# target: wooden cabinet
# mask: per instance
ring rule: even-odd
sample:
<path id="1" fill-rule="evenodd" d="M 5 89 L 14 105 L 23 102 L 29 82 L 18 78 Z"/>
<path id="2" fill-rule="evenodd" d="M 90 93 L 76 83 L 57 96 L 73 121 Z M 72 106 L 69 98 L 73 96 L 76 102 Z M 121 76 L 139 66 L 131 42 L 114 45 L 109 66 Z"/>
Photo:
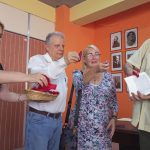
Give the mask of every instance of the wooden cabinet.
<path id="1" fill-rule="evenodd" d="M 117 121 L 115 135 L 114 133 L 113 139 L 112 141 L 116 143 L 119 143 L 119 150 L 140 150 L 139 141 L 139 137 L 138 130 L 134 127 L 132 126 L 130 122 L 126 121 Z"/>

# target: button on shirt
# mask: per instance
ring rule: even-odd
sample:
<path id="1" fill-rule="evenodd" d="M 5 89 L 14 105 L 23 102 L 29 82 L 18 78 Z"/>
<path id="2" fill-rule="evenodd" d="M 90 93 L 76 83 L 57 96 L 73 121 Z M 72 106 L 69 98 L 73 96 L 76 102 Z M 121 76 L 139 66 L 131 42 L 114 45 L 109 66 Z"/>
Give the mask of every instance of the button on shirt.
<path id="1" fill-rule="evenodd" d="M 41 73 L 46 75 L 50 78 L 50 82 L 57 85 L 56 90 L 59 91 L 59 95 L 58 96 L 54 101 L 44 102 L 35 102 L 31 101 L 27 104 L 30 106 L 38 110 L 53 113 L 64 112 L 66 104 L 67 92 L 67 77 L 65 72 L 66 64 L 64 58 L 58 59 L 60 60 L 54 61 L 52 60 L 48 53 L 44 54 L 46 55 L 36 55 L 30 58 L 28 66 L 29 71 L 33 74 L 34 73 Z"/>
<path id="2" fill-rule="evenodd" d="M 136 101 L 134 104 L 133 110 L 132 123 L 135 127 L 136 126 L 138 125 L 138 129 L 143 130 L 149 132 L 150 132 L 150 100 L 146 100 L 141 102 L 140 101 Z M 139 49 L 139 50 L 134 53 L 134 54 L 126 61 L 139 69 L 141 69 L 141 72 L 146 72 L 149 76 L 150 78 L 150 39 L 149 39 L 145 41 Z"/>

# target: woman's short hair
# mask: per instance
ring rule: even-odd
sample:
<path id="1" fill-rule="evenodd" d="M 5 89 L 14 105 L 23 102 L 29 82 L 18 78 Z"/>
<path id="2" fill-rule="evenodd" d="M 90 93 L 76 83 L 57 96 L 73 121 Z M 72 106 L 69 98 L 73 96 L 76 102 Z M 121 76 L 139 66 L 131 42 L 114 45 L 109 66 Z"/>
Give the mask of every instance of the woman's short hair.
<path id="1" fill-rule="evenodd" d="M 91 48 L 95 50 L 99 51 L 98 47 L 93 44 L 89 45 L 83 50 L 83 56 L 85 56 L 87 52 L 88 49 Z"/>

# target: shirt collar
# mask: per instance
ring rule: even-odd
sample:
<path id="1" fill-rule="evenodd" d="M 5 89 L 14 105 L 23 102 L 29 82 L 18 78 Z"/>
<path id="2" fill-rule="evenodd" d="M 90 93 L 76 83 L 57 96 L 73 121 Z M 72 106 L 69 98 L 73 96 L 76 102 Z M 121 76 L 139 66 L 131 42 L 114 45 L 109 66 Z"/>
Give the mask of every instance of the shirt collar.
<path id="1" fill-rule="evenodd" d="M 43 55 L 45 56 L 44 57 L 48 63 L 54 62 L 52 59 L 48 53 L 47 53 Z M 64 59 L 64 57 L 60 58 L 59 60 L 55 61 L 56 62 L 62 63 L 62 62 Z"/>
<path id="2" fill-rule="evenodd" d="M 51 61 L 52 63 L 52 59 L 48 53 L 44 54 L 44 59 L 45 57 L 46 61 L 50 63 Z"/>

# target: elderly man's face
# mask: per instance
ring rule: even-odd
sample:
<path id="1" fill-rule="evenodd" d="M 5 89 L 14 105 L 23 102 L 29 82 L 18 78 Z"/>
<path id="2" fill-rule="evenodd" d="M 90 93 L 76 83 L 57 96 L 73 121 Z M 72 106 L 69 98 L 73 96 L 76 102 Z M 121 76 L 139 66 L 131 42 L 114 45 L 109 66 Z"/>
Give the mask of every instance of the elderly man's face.
<path id="1" fill-rule="evenodd" d="M 53 60 L 55 61 L 63 57 L 64 53 L 64 39 L 58 36 L 55 36 L 51 37 L 51 43 L 47 45 L 46 46 L 47 52 L 48 52 L 52 59 Z"/>

